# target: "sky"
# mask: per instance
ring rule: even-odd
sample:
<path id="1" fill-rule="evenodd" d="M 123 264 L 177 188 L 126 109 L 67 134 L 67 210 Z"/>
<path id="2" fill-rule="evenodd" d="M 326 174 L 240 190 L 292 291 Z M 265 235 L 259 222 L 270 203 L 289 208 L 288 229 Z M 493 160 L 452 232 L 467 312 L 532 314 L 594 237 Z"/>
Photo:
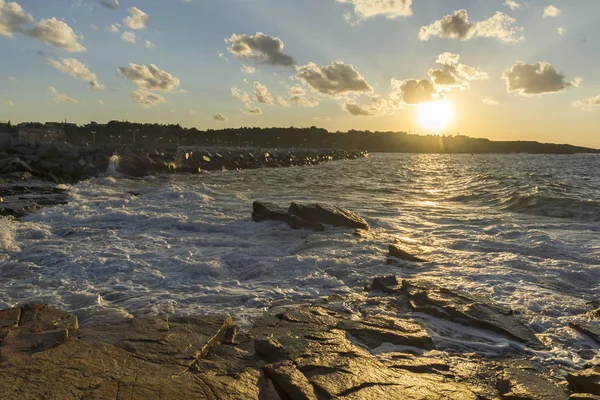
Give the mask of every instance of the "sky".
<path id="1" fill-rule="evenodd" d="M 201 129 L 247 126 L 318 126 L 333 131 L 359 130 L 406 131 L 422 134 L 456 134 L 500 140 L 532 140 L 600 147 L 600 23 L 600 0 L 163 0 L 0 0 L 0 121 L 68 121 L 80 124 L 113 120 L 170 123 Z"/>

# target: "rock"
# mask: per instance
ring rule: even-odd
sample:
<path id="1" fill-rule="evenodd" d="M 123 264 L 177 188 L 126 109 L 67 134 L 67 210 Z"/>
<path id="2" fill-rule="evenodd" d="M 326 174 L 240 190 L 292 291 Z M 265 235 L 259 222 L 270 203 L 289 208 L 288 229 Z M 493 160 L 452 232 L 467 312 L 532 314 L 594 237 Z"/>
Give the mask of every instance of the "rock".
<path id="1" fill-rule="evenodd" d="M 63 156 L 62 152 L 54 145 L 49 143 L 44 143 L 39 146 L 37 150 L 37 153 L 40 158 L 62 158 Z"/>
<path id="2" fill-rule="evenodd" d="M 544 348 L 542 344 L 531 329 L 513 315 L 512 310 L 496 305 L 485 299 L 480 299 L 453 292 L 447 289 L 441 288 L 426 284 L 420 285 L 405 281 L 403 287 L 408 296 L 413 309 L 420 312 L 424 312 L 462 324 L 500 333 L 536 349 Z"/>
<path id="3" fill-rule="evenodd" d="M 89 177 L 93 177 L 97 176 L 99 172 L 95 165 L 90 163 L 91 164 L 87 164 L 83 169 L 81 173 L 84 176 Z"/>
<path id="4" fill-rule="evenodd" d="M 417 373 L 440 374 L 445 374 L 450 371 L 449 360 L 435 357 L 417 357 L 411 354 L 398 353 L 393 356 L 391 360 L 385 362 L 386 365 L 391 368 L 395 368 L 409 371 Z"/>
<path id="5" fill-rule="evenodd" d="M 572 328 L 578 331 L 583 333 L 591 338 L 596 342 L 600 344 L 600 327 L 598 322 L 593 322 L 570 322 L 569 325 Z"/>
<path id="6" fill-rule="evenodd" d="M 401 284 L 396 276 L 392 275 L 391 276 L 381 277 L 375 277 L 370 286 L 366 289 L 369 291 L 380 291 L 387 294 L 398 294 L 401 290 Z"/>
<path id="7" fill-rule="evenodd" d="M 341 208 L 325 204 L 317 203 L 309 205 L 301 205 L 296 203 L 292 203 L 288 210 L 291 215 L 295 215 L 305 220 L 312 222 L 318 222 L 322 224 L 335 226 L 369 230 L 369 224 L 360 216 L 348 210 Z"/>
<path id="8" fill-rule="evenodd" d="M 52 161 L 46 160 L 41 160 L 38 164 L 39 168 L 43 170 L 44 172 L 51 171 L 58 171 L 60 168 L 60 164 Z"/>
<path id="9" fill-rule="evenodd" d="M 267 202 L 255 201 L 253 205 L 252 217 L 253 221 L 258 222 L 266 220 L 271 220 L 289 222 L 290 217 L 287 211 L 283 208 L 276 204 L 271 202 Z"/>
<path id="10" fill-rule="evenodd" d="M 415 262 L 426 262 L 426 260 L 424 260 L 418 257 L 411 255 L 399 247 L 395 245 L 390 245 L 389 248 L 389 256 L 408 261 Z"/>
<path id="11" fill-rule="evenodd" d="M 569 398 L 569 400 L 600 400 L 600 395 L 596 395 L 587 393 L 573 393 Z"/>
<path id="12" fill-rule="evenodd" d="M 24 172 L 28 172 L 32 173 L 34 171 L 33 170 L 29 164 L 22 160 L 17 158 L 18 159 L 13 159 L 11 163 L 2 169 L 2 173 Z"/>
<path id="13" fill-rule="evenodd" d="M 1 151 L 5 151 L 9 149 L 11 145 L 12 141 L 12 135 L 10 134 L 4 133 L 0 133 L 0 149 Z"/>
<path id="14" fill-rule="evenodd" d="M 295 215 L 289 215 L 289 225 L 294 229 L 308 229 L 318 231 L 325 231 L 325 226 L 318 222 L 314 221 L 310 221 L 302 218 Z"/>
<path id="15" fill-rule="evenodd" d="M 346 331 L 370 348 L 376 348 L 385 343 L 397 345 L 409 346 L 427 350 L 434 349 L 434 345 L 432 340 L 428 333 L 413 319 L 405 319 L 376 317 L 372 317 L 361 321 L 342 320 L 338 323 L 337 327 Z"/>
<path id="16" fill-rule="evenodd" d="M 293 363 L 288 361 L 276 364 L 270 364 L 265 367 L 267 374 L 273 381 L 276 389 L 280 396 L 285 399 L 296 400 L 317 400 L 314 389 L 313 387 L 304 374 L 299 371 Z"/>
<path id="17" fill-rule="evenodd" d="M 600 367 L 592 367 L 581 371 L 572 372 L 567 375 L 567 381 L 569 384 L 571 389 L 576 392 L 588 393 L 598 395 L 600 395 Z"/>
<path id="18" fill-rule="evenodd" d="M 18 145 L 16 146 L 15 146 L 10 149 L 13 153 L 17 153 L 23 155 L 32 155 L 37 154 L 35 150 L 27 146 L 23 145 Z"/>
<path id="19" fill-rule="evenodd" d="M 254 341 L 255 354 L 266 360 L 271 363 L 281 361 L 287 359 L 286 353 L 282 345 L 274 337 L 268 337 L 264 339 L 258 339 Z"/>
<path id="20" fill-rule="evenodd" d="M 546 400 L 550 399 L 557 400 L 568 400 L 567 394 L 555 384 L 549 381 L 532 370 L 513 367 L 509 367 L 502 372 L 498 379 L 498 390 L 503 399 L 526 400 Z"/>

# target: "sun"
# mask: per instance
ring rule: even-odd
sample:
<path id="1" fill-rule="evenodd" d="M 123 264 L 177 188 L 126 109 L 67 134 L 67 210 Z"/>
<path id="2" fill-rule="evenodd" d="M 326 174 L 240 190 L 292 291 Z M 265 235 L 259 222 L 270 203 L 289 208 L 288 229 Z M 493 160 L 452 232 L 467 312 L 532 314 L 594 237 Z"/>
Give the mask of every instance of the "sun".
<path id="1" fill-rule="evenodd" d="M 447 128 L 453 120 L 453 108 L 446 98 L 438 101 L 429 103 L 424 103 L 419 106 L 418 118 L 421 125 L 429 131 L 439 132 Z"/>

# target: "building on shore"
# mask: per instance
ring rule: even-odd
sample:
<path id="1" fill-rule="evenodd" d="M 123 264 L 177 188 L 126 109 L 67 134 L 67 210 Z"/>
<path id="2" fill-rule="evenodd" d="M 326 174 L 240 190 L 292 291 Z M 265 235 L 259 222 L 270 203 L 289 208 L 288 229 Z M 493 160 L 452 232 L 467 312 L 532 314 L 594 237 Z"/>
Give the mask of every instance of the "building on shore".
<path id="1" fill-rule="evenodd" d="M 18 137 L 21 141 L 29 143 L 54 142 L 63 142 L 67 140 L 67 136 L 64 130 L 56 126 L 46 127 L 36 127 L 24 126 L 19 128 Z"/>

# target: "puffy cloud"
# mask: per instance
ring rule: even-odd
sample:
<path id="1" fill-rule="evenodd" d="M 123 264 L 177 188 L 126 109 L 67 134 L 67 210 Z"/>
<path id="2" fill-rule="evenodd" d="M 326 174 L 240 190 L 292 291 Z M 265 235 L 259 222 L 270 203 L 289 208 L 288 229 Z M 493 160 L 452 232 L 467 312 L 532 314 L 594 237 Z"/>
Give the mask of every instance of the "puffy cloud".
<path id="1" fill-rule="evenodd" d="M 247 115 L 259 115 L 263 113 L 261 109 L 257 106 L 256 107 L 244 109 L 241 109 L 241 112 Z"/>
<path id="2" fill-rule="evenodd" d="M 340 61 L 334 61 L 332 64 L 323 66 L 318 65 L 314 63 L 310 63 L 307 65 L 297 67 L 296 72 L 296 77 L 320 93 L 334 96 L 338 96 L 353 93 L 370 93 L 373 89 L 360 74 L 354 69 L 353 65 L 344 63 Z"/>
<path id="3" fill-rule="evenodd" d="M 580 86 L 582 82 L 582 78 L 575 78 L 572 82 L 567 82 L 565 76 L 557 71 L 552 65 L 546 62 L 540 62 L 533 64 L 527 64 L 522 62 L 518 62 L 503 72 L 502 77 L 506 82 L 507 86 L 507 92 L 515 92 L 523 96 L 534 95 L 538 95 L 561 92 L 570 87 L 576 87 Z"/>
<path id="4" fill-rule="evenodd" d="M 14 103 L 12 100 L 8 100 L 4 102 L 5 105 L 9 107 L 14 107 L 15 104 Z"/>
<path id="5" fill-rule="evenodd" d="M 6 3 L 4 0 L 0 0 L 0 35 L 12 37 L 14 32 L 21 32 L 22 25 L 25 25 L 34 23 L 34 19 L 32 15 L 25 12 L 21 6 L 15 2 Z"/>
<path id="6" fill-rule="evenodd" d="M 482 102 L 487 105 L 494 106 L 499 105 L 499 101 L 494 98 L 490 97 L 485 97 L 487 98 L 482 99 Z"/>
<path id="7" fill-rule="evenodd" d="M 229 44 L 228 51 L 239 59 L 254 61 L 263 64 L 275 66 L 285 66 L 287 67 L 296 65 L 296 60 L 292 57 L 283 53 L 284 44 L 279 38 L 267 36 L 260 32 L 253 35 L 249 35 L 245 34 L 241 35 L 233 34 L 229 39 L 225 39 L 225 43 Z"/>
<path id="8" fill-rule="evenodd" d="M 133 44 L 135 44 L 137 39 L 136 35 L 134 32 L 128 31 L 124 31 L 121 36 L 121 39 L 126 42 Z"/>
<path id="9" fill-rule="evenodd" d="M 257 81 L 255 81 L 254 86 L 253 99 L 258 103 L 268 104 L 272 104 L 274 100 L 273 97 L 269 92 L 266 86 L 263 85 Z"/>
<path id="10" fill-rule="evenodd" d="M 247 65 L 243 65 L 241 68 L 242 72 L 246 73 L 247 74 L 252 74 L 256 72 L 256 68 L 252 66 Z"/>
<path id="11" fill-rule="evenodd" d="M 583 100 L 576 101 L 572 103 L 574 107 L 579 108 L 584 111 L 591 112 L 595 112 L 596 108 L 600 107 L 600 95 L 596 96 L 596 97 Z"/>
<path id="12" fill-rule="evenodd" d="M 76 79 L 85 81 L 90 83 L 91 87 L 96 90 L 103 90 L 105 87 L 97 81 L 97 77 L 95 73 L 91 72 L 87 65 L 73 58 L 61 58 L 60 61 L 52 59 L 47 60 L 50 65 L 56 69 L 71 76 Z"/>
<path id="13" fill-rule="evenodd" d="M 164 103 L 165 99 L 160 95 L 147 90 L 136 90 L 131 93 L 131 97 L 134 102 L 139 104 L 146 108 L 150 108 L 160 103 Z"/>
<path id="14" fill-rule="evenodd" d="M 282 106 L 287 107 L 295 106 L 300 107 L 315 107 L 319 105 L 319 100 L 313 96 L 307 97 L 306 92 L 303 87 L 299 86 L 286 86 L 288 93 L 288 97 L 279 97 L 278 101 Z"/>
<path id="15" fill-rule="evenodd" d="M 387 100 L 380 96 L 373 96 L 371 99 L 371 104 L 367 105 L 360 105 L 353 102 L 342 104 L 342 108 L 352 115 L 357 116 L 379 116 L 387 114 L 395 108 L 399 108 L 397 103 L 391 103 Z"/>
<path id="16" fill-rule="evenodd" d="M 560 9 L 553 5 L 550 5 L 544 9 L 543 16 L 543 18 L 556 17 L 558 17 L 562 12 Z"/>
<path id="17" fill-rule="evenodd" d="M 477 68 L 460 63 L 460 55 L 446 52 L 438 56 L 437 63 L 443 65 L 443 69 L 430 69 L 428 73 L 430 78 L 436 86 L 443 89 L 458 88 L 462 90 L 468 90 L 470 87 L 469 81 L 476 80 L 483 80 L 489 78 L 488 74 Z"/>
<path id="18" fill-rule="evenodd" d="M 51 86 L 48 88 L 50 92 L 54 94 L 53 102 L 58 103 L 68 102 L 69 103 L 78 103 L 78 100 L 75 99 L 70 97 L 65 93 L 59 92 L 55 87 Z"/>
<path id="19" fill-rule="evenodd" d="M 352 115 L 357 116 L 370 116 L 374 115 L 374 113 L 366 107 L 356 104 L 351 103 L 347 103 L 342 107 L 345 109 Z"/>
<path id="20" fill-rule="evenodd" d="M 354 14 L 359 19 L 363 19 L 378 16 L 385 16 L 390 19 L 412 15 L 411 4 L 412 6 L 412 0 L 336 0 L 341 3 L 351 3 L 354 7 Z"/>
<path id="21" fill-rule="evenodd" d="M 227 117 L 222 114 L 218 113 L 216 114 L 214 114 L 212 118 L 213 118 L 213 120 L 221 122 L 226 122 L 228 120 Z"/>
<path id="22" fill-rule="evenodd" d="M 171 92 L 176 91 L 180 84 L 180 80 L 166 71 L 160 69 L 153 64 L 143 65 L 138 65 L 131 63 L 128 68 L 122 67 L 118 68 L 119 74 L 129 79 L 137 85 L 141 89 L 160 91 Z"/>
<path id="23" fill-rule="evenodd" d="M 102 6 L 111 9 L 115 10 L 119 8 L 119 0 L 114 0 L 110 1 L 106 0 L 102 0 L 98 3 Z"/>
<path id="24" fill-rule="evenodd" d="M 524 40 L 523 32 L 523 28 L 514 26 L 516 20 L 501 12 L 497 12 L 494 16 L 479 22 L 470 21 L 466 10 L 462 9 L 444 17 L 430 25 L 421 27 L 419 34 L 420 40 L 427 41 L 433 36 L 449 39 L 456 39 L 464 41 L 477 37 L 482 37 L 495 38 L 503 43 L 518 42 Z"/>
<path id="25" fill-rule="evenodd" d="M 566 32 L 566 29 L 562 27 L 558 27 L 557 30 L 559 34 L 559 35 L 563 36 Z"/>
<path id="26" fill-rule="evenodd" d="M 247 92 L 243 92 L 238 89 L 238 88 L 235 87 L 231 89 L 231 94 L 233 97 L 238 99 L 243 102 L 246 107 L 250 108 L 252 104 L 252 101 L 249 94 Z"/>
<path id="27" fill-rule="evenodd" d="M 522 6 L 522 5 L 514 0 L 506 0 L 503 4 L 512 10 L 515 10 L 521 8 Z"/>
<path id="28" fill-rule="evenodd" d="M 433 102 L 439 100 L 438 92 L 433 82 L 429 80 L 414 80 L 416 79 L 399 80 L 392 77 L 390 98 L 394 104 L 398 104 L 417 105 L 417 104 Z"/>
<path id="29" fill-rule="evenodd" d="M 131 15 L 123 19 L 123 23 L 131 29 L 137 30 L 146 28 L 150 16 L 136 7 L 130 7 L 128 10 Z"/>

